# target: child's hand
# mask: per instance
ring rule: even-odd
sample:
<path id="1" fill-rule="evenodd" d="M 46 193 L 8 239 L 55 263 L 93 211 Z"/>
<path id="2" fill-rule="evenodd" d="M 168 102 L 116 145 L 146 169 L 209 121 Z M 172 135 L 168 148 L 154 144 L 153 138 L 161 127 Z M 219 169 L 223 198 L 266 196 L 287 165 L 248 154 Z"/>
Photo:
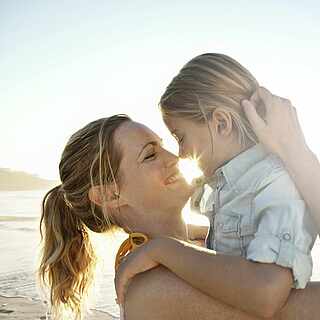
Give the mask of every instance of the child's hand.
<path id="1" fill-rule="evenodd" d="M 126 257 L 124 259 L 119 266 L 115 276 L 115 285 L 117 296 L 117 300 L 118 304 L 123 305 L 126 292 L 129 285 L 130 281 L 134 276 L 138 274 L 156 267 L 160 264 L 151 258 L 150 252 L 152 249 L 152 239 L 149 242 L 136 249 Z"/>
<path id="2" fill-rule="evenodd" d="M 304 137 L 297 117 L 296 111 L 289 100 L 271 94 L 267 89 L 260 87 L 249 100 L 243 100 L 241 103 L 249 121 L 260 142 L 264 144 L 270 151 L 277 154 L 282 157 L 287 153 L 293 151 L 297 148 L 305 147 Z M 265 113 L 264 120 L 260 117 L 257 110 L 262 102 L 265 107 Z"/>

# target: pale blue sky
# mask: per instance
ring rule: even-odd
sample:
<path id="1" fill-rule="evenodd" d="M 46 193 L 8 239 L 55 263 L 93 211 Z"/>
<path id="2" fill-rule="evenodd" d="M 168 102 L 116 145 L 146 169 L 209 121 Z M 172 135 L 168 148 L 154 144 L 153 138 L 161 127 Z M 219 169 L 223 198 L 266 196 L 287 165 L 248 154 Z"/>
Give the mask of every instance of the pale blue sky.
<path id="1" fill-rule="evenodd" d="M 54 179 L 58 174 L 58 163 L 62 149 L 69 135 L 89 121 L 116 113 L 127 113 L 135 119 L 145 123 L 162 135 L 167 136 L 157 109 L 157 103 L 162 92 L 171 79 L 184 64 L 195 55 L 206 52 L 221 52 L 231 55 L 250 70 L 262 84 L 277 94 L 289 97 L 296 106 L 308 141 L 316 153 L 320 155 L 319 130 L 320 103 L 318 99 L 320 66 L 320 6 L 318 1 L 225 1 L 106 1 L 78 1 L 43 0 L 35 1 L 0 0 L 0 106 L 1 110 L 0 127 L 0 166 L 24 170 Z"/>

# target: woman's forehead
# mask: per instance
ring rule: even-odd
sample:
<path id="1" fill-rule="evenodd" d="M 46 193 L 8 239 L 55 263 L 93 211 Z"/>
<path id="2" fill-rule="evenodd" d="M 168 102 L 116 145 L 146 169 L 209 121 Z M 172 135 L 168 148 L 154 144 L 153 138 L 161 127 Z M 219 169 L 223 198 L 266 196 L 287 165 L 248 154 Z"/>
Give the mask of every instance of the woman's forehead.
<path id="1" fill-rule="evenodd" d="M 115 134 L 115 143 L 120 145 L 122 150 L 125 151 L 129 149 L 132 151 L 140 151 L 146 143 L 154 141 L 161 141 L 160 137 L 149 128 L 146 126 L 140 123 L 132 121 L 127 121 L 121 125 L 118 129 Z"/>

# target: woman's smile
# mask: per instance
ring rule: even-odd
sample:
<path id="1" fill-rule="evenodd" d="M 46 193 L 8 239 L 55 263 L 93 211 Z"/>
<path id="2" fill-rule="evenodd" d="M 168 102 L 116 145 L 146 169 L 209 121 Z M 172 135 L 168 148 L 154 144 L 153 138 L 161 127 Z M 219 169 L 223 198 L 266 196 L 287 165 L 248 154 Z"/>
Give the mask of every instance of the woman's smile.
<path id="1" fill-rule="evenodd" d="M 180 182 L 182 179 L 185 183 L 185 180 L 182 175 L 179 171 L 177 171 L 175 172 L 168 177 L 166 179 L 164 183 L 166 184 L 164 185 L 174 184 L 172 183 Z"/>

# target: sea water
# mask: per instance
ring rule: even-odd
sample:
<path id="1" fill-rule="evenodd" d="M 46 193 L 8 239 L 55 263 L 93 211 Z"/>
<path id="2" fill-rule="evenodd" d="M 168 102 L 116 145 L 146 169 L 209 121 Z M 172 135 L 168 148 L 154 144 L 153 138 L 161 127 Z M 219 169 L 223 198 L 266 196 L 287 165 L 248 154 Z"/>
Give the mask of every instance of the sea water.
<path id="1" fill-rule="evenodd" d="M 0 294 L 7 296 L 24 296 L 36 299 L 40 299 L 39 289 L 36 280 L 36 268 L 40 247 L 39 223 L 41 208 L 41 200 L 46 192 L 42 190 L 37 191 L 20 191 L 0 192 Z M 119 309 L 115 301 L 116 296 L 114 288 L 114 260 L 117 249 L 125 236 L 122 234 L 111 236 L 95 236 L 93 240 L 96 247 L 101 258 L 97 273 L 96 284 L 94 288 L 94 293 L 95 301 L 90 301 L 96 310 L 104 311 L 116 317 L 119 317 Z M 320 281 L 320 242 L 318 239 L 312 253 L 314 262 L 314 268 L 312 280 Z"/>
<path id="2" fill-rule="evenodd" d="M 20 191 L 0 192 L 0 295 L 9 296 L 20 296 L 29 297 L 35 299 L 44 299 L 36 280 L 36 271 L 40 249 L 40 243 L 39 224 L 41 212 L 41 201 L 46 191 L 40 190 L 38 191 Z M 96 310 L 104 311 L 113 316 L 119 317 L 119 310 L 118 306 L 115 302 L 114 277 L 114 259 L 116 251 L 123 240 L 123 236 L 96 236 L 93 240 L 101 257 L 97 272 L 96 283 L 94 289 L 94 293 L 90 295 L 92 300 L 91 304 Z"/>

